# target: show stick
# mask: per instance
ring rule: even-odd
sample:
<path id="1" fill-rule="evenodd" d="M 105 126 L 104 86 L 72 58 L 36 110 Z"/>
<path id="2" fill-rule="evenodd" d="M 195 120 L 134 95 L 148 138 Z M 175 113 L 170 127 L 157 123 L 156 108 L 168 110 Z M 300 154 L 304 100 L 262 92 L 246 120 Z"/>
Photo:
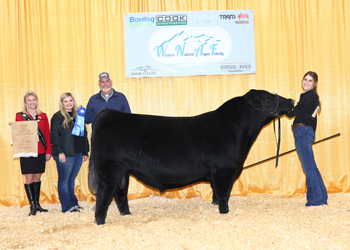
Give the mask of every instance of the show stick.
<path id="1" fill-rule="evenodd" d="M 277 156 L 273 156 L 275 157 L 271 157 L 261 161 L 255 163 L 247 166 L 242 168 L 245 169 L 259 164 L 276 158 Z M 322 139 L 313 143 L 313 145 L 324 141 L 335 137 L 340 136 L 340 133 L 333 135 L 329 137 Z M 293 150 L 288 151 L 278 155 L 279 156 L 283 156 L 284 155 L 292 152 L 296 150 L 297 149 L 293 149 Z"/>

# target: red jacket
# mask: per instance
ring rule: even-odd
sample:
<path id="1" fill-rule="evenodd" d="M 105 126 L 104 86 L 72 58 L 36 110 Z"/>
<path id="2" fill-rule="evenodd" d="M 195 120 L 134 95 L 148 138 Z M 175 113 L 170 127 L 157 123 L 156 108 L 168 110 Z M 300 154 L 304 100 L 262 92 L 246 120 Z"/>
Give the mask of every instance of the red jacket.
<path id="1" fill-rule="evenodd" d="M 38 125 L 42 131 L 44 135 L 46 142 L 47 147 L 46 152 L 42 144 L 38 140 L 38 154 L 42 154 L 46 153 L 47 154 L 52 154 L 51 147 L 50 136 L 50 132 L 48 119 L 46 114 L 44 113 L 39 114 L 41 115 L 37 115 L 38 119 Z M 20 114 L 18 112 L 16 115 L 16 121 L 24 121 L 24 120 Z M 29 116 L 33 118 L 31 115 Z"/>

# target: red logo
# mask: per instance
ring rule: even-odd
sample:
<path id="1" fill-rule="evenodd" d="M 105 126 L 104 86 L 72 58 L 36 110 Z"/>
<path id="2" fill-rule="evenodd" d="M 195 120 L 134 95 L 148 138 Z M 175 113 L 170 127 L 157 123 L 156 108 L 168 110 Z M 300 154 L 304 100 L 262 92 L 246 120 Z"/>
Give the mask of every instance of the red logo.
<path id="1" fill-rule="evenodd" d="M 249 15 L 248 14 L 244 14 L 240 13 L 238 16 L 239 21 L 242 17 L 243 20 L 244 18 L 249 19 Z"/>

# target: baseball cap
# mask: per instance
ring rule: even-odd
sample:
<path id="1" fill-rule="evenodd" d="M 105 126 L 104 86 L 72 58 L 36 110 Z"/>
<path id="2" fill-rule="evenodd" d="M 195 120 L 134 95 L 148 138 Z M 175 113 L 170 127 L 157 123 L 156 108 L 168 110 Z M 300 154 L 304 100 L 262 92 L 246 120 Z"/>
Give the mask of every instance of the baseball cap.
<path id="1" fill-rule="evenodd" d="M 99 74 L 99 81 L 103 78 L 107 78 L 111 80 L 109 73 L 105 72 L 103 72 Z"/>

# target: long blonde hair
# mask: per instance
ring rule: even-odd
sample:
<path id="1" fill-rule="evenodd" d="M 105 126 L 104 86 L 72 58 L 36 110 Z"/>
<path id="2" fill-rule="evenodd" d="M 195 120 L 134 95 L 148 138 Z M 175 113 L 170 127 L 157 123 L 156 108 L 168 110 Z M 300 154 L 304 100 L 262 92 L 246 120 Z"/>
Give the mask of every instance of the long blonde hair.
<path id="1" fill-rule="evenodd" d="M 59 106 L 61 113 L 64 117 L 65 118 L 62 125 L 63 125 L 64 128 L 68 128 L 69 127 L 68 123 L 72 121 L 70 116 L 63 106 L 63 100 L 68 97 L 72 97 L 74 104 L 74 106 L 72 110 L 73 114 L 73 117 L 76 118 L 77 116 L 77 105 L 75 100 L 72 94 L 68 92 L 66 92 L 61 95 L 59 103 Z"/>
<path id="2" fill-rule="evenodd" d="M 39 105 L 39 101 L 38 97 L 34 91 L 32 90 L 28 90 L 24 96 L 23 101 L 23 103 L 22 112 L 28 114 L 28 108 L 26 102 L 27 102 L 27 98 L 31 95 L 35 97 L 37 102 L 36 111 L 37 115 L 44 113 L 40 110 Z"/>

